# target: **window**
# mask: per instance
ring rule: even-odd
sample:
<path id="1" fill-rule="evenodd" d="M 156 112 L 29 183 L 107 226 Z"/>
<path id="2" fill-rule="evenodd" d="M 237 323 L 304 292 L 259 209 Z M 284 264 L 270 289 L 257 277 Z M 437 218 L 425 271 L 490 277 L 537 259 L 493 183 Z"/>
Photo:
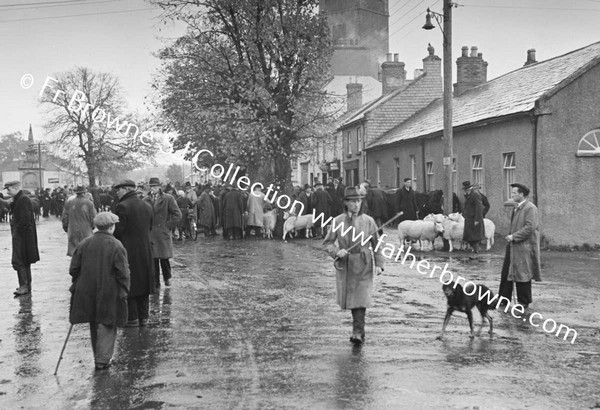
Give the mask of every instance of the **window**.
<path id="1" fill-rule="evenodd" d="M 351 135 L 350 131 L 348 131 L 347 136 L 347 155 L 350 156 L 352 155 L 352 148 L 351 139 Z"/>
<path id="2" fill-rule="evenodd" d="M 483 193 L 484 191 L 483 176 L 483 172 L 482 155 L 473 155 L 472 158 L 472 180 L 474 184 L 478 184 Z"/>
<path id="3" fill-rule="evenodd" d="M 359 126 L 356 131 L 356 139 L 357 153 L 360 153 L 362 149 L 362 140 L 361 135 L 362 137 L 361 129 Z"/>
<path id="4" fill-rule="evenodd" d="M 434 177 L 433 166 L 433 162 L 427 162 L 426 165 L 426 190 L 429 191 L 433 191 L 434 189 Z"/>
<path id="5" fill-rule="evenodd" d="M 576 156 L 595 156 L 600 157 L 600 129 L 595 129 L 585 134 L 582 138 L 579 143 L 577 152 Z"/>
<path id="6" fill-rule="evenodd" d="M 453 158 L 452 161 L 452 188 L 454 193 L 458 193 L 458 178 L 457 171 L 456 158 Z"/>
<path id="7" fill-rule="evenodd" d="M 509 153 L 503 153 L 503 172 L 504 176 L 505 196 L 505 201 L 511 198 L 511 185 L 515 180 L 515 171 L 516 167 L 515 152 Z"/>
<path id="8" fill-rule="evenodd" d="M 400 179 L 400 162 L 399 158 L 394 158 L 395 162 L 395 185 L 396 187 L 400 187 L 401 186 Z"/>
<path id="9" fill-rule="evenodd" d="M 415 190 L 417 186 L 416 169 L 416 159 L 415 155 L 410 155 L 411 171 L 411 175 L 412 185 Z"/>

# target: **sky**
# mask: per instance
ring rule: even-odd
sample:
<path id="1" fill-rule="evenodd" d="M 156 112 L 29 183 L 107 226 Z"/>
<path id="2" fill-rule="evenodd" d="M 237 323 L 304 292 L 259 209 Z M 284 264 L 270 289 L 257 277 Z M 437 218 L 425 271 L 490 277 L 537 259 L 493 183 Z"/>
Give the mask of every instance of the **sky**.
<path id="1" fill-rule="evenodd" d="M 36 139 L 47 140 L 43 130 L 44 116 L 37 100 L 46 76 L 84 66 L 96 71 L 111 72 L 119 78 L 129 109 L 145 113 L 144 101 L 160 62 L 154 55 L 166 42 L 184 33 L 184 25 L 162 22 L 159 18 L 161 11 L 143 0 L 0 0 L 0 135 L 19 131 L 26 136 L 30 122 Z M 460 56 L 462 46 L 476 46 L 488 63 L 488 80 L 519 68 L 525 62 L 527 49 L 535 48 L 539 62 L 600 41 L 600 0 L 505 0 L 501 2 L 490 0 L 466 0 L 453 9 L 452 29 L 453 61 Z M 428 31 L 422 29 L 427 7 L 442 14 L 442 0 L 389 0 L 389 53 L 398 53 L 401 61 L 406 62 L 407 78 L 412 78 L 414 69 L 422 68 L 422 60 L 427 54 L 427 44 L 432 43 L 438 56 L 442 57 L 442 33 L 438 28 Z M 19 82 L 25 73 L 33 76 L 33 85 L 27 90 Z"/>

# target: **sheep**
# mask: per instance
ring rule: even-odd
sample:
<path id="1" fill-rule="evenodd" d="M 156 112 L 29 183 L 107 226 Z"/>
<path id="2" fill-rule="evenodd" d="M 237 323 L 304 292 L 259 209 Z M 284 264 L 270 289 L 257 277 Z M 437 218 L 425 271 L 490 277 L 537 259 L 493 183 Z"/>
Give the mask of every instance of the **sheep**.
<path id="1" fill-rule="evenodd" d="M 443 224 L 444 228 L 443 238 L 449 241 L 449 252 L 451 252 L 456 248 L 460 250 L 464 248 L 464 242 L 462 241 L 464 232 L 464 219 L 461 214 L 457 213 L 451 213 L 445 220 Z"/>
<path id="2" fill-rule="evenodd" d="M 421 250 L 423 250 L 423 241 L 426 240 L 432 242 L 432 251 L 435 238 L 441 233 L 443 233 L 444 229 L 440 220 L 436 217 L 435 221 L 409 220 L 402 221 L 398 226 L 398 231 L 400 242 L 402 245 L 406 239 L 413 241 L 419 241 Z"/>
<path id="3" fill-rule="evenodd" d="M 263 213 L 263 238 L 267 238 L 272 239 L 273 235 L 273 231 L 275 227 L 277 218 L 277 209 L 272 209 Z"/>
<path id="4" fill-rule="evenodd" d="M 485 218 L 483 219 L 484 225 L 485 234 L 486 242 L 486 250 L 490 250 L 492 245 L 494 244 L 495 228 L 495 224 L 490 219 Z M 457 223 L 462 227 L 461 233 L 459 237 L 458 232 L 451 236 L 457 240 L 462 240 L 462 230 L 464 230 L 464 224 L 465 220 L 461 213 L 455 213 L 448 215 L 448 219 Z M 447 240 L 446 234 L 443 235 Z M 450 250 L 452 252 L 452 244 Z"/>
<path id="5" fill-rule="evenodd" d="M 312 237 L 313 215 L 309 214 L 300 216 L 297 216 L 286 211 L 284 214 L 283 239 L 285 241 L 288 232 L 294 232 L 299 229 L 306 229 L 306 238 Z"/>

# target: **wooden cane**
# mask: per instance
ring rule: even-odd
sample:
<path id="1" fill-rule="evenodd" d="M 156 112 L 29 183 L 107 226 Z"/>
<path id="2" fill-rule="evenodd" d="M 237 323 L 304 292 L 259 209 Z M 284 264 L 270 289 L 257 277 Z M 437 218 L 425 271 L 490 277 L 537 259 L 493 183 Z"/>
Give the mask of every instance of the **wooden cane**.
<path id="1" fill-rule="evenodd" d="M 71 324 L 67 335 L 59 357 L 57 365 L 55 370 L 54 375 L 57 375 L 57 373 L 60 363 L 62 359 L 63 355 L 65 349 L 73 327 L 73 324 Z"/>

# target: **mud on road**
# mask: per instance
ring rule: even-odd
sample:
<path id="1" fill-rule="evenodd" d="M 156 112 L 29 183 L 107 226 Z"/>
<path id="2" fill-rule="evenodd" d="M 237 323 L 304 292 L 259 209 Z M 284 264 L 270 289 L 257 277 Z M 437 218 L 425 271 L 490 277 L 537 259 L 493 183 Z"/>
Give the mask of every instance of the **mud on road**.
<path id="1" fill-rule="evenodd" d="M 69 278 L 65 236 L 57 219 L 40 220 L 38 232 L 42 260 L 33 266 L 33 295 L 16 299 L 12 297 L 17 277 L 10 265 L 10 233 L 6 224 L 0 225 L 0 259 L 5 285 L 0 293 L 5 306 L 0 313 L 0 408 L 107 409 L 143 408 L 228 409 L 404 409 L 503 409 L 600 408 L 599 284 L 600 256 L 596 253 L 542 253 L 543 282 L 533 284 L 534 311 L 579 331 L 574 345 L 499 311 L 493 312 L 495 333 L 491 337 L 485 333 L 471 341 L 465 314 L 454 313 L 443 341 L 436 341 L 445 312 L 445 300 L 438 278 L 428 279 L 398 262 L 387 264 L 384 274 L 375 279 L 373 308 L 367 310 L 367 340 L 363 348 L 354 348 L 348 341 L 351 328 L 350 312 L 340 310 L 335 303 L 335 277 L 330 258 L 321 250 L 319 240 L 268 240 L 224 241 L 220 236 L 175 243 L 173 286 L 162 289 L 151 298 L 151 321 L 149 327 L 120 329 L 113 366 L 107 371 L 95 372 L 87 325 L 75 325 L 57 376 L 52 376 L 68 327 Z M 435 264 L 449 263 L 449 270 L 498 291 L 502 243 L 475 258 L 461 251 L 450 256 L 440 251 L 419 254 Z"/>

